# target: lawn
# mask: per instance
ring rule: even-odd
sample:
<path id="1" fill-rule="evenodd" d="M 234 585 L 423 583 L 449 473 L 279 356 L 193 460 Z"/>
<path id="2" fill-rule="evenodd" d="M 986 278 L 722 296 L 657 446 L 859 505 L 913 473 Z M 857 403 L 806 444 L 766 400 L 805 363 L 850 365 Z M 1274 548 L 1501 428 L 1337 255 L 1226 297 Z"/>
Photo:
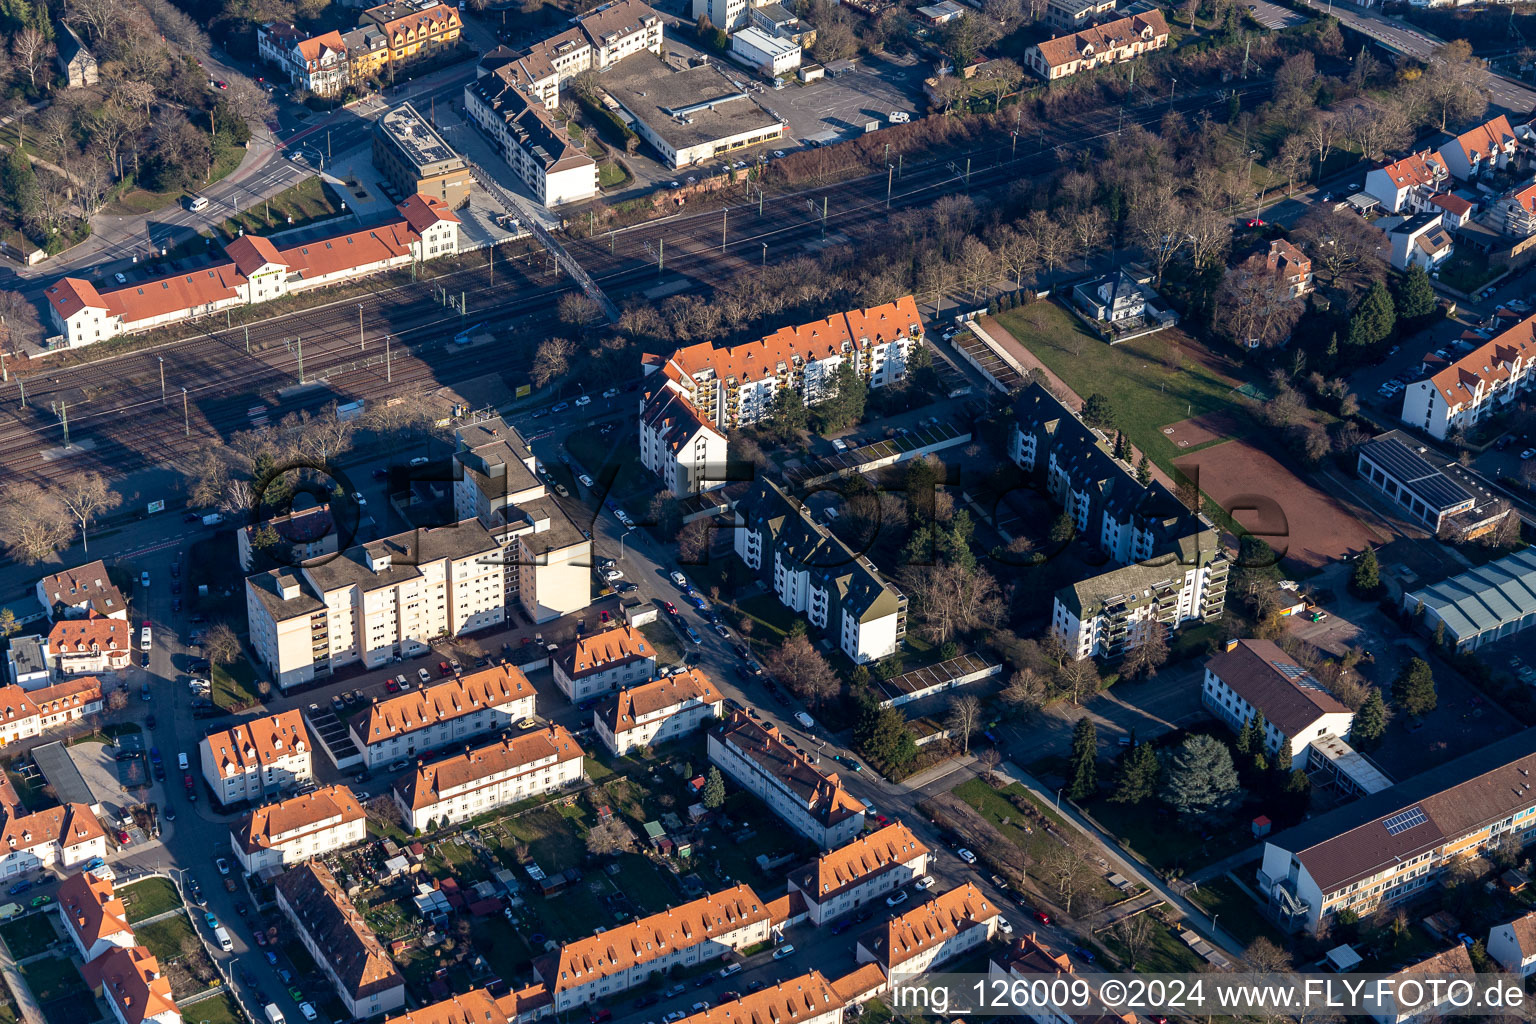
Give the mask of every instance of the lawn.
<path id="1" fill-rule="evenodd" d="M 246 1016 L 235 1008 L 228 993 L 219 993 L 183 1007 L 185 1020 L 194 1020 L 201 1024 L 243 1024 Z"/>
<path id="2" fill-rule="evenodd" d="M 658 665 L 665 664 L 683 664 L 684 656 L 677 634 L 665 621 L 658 620 L 640 627 L 640 631 L 652 644 L 656 652 Z"/>
<path id="3" fill-rule="evenodd" d="M 1143 973 L 1201 973 L 1206 967 L 1205 962 L 1178 938 L 1174 930 L 1163 924 L 1158 924 L 1153 930 L 1151 938 L 1136 963 L 1136 971 Z M 1094 936 L 1096 940 L 1122 961 L 1128 963 L 1130 959 L 1126 954 L 1124 947 L 1111 929 Z"/>
<path id="4" fill-rule="evenodd" d="M 139 943 L 149 950 L 160 962 L 166 963 L 183 958 L 182 945 L 184 939 L 195 936 L 194 927 L 185 915 L 177 915 L 150 924 L 135 926 L 135 935 Z"/>
<path id="5" fill-rule="evenodd" d="M 555 808 L 546 808 L 502 821 L 499 826 L 507 833 L 502 845 L 502 861 L 515 870 L 517 866 L 510 846 L 515 842 L 527 845 L 534 861 L 547 873 L 562 871 L 578 865 L 586 853 L 586 846 L 573 822 Z"/>
<path id="6" fill-rule="evenodd" d="M 631 177 L 620 164 L 614 161 L 606 161 L 599 164 L 598 171 L 598 181 L 600 189 L 610 189 L 624 185 L 630 181 Z"/>
<path id="7" fill-rule="evenodd" d="M 1197 889 L 1188 894 L 1190 899 L 1208 912 L 1216 914 L 1218 926 L 1246 946 L 1259 937 L 1265 937 L 1283 947 L 1287 942 L 1262 915 L 1254 900 L 1229 877 L 1221 876 L 1201 883 Z"/>
<path id="8" fill-rule="evenodd" d="M 230 666 L 217 665 L 212 668 L 211 678 L 214 703 L 221 708 L 236 710 L 246 708 L 258 702 L 260 697 L 256 689 L 255 670 L 242 654 Z"/>
<path id="9" fill-rule="evenodd" d="M 161 878 L 149 878 L 116 890 L 117 896 L 123 900 L 126 908 L 128 922 L 132 924 L 181 907 L 182 902 L 174 886 L 169 880 Z"/>
<path id="10" fill-rule="evenodd" d="M 798 616 L 790 609 L 781 603 L 774 593 L 762 593 L 739 601 L 736 606 L 742 614 L 754 620 L 753 638 L 759 640 L 770 640 L 775 643 L 786 635 Z"/>
<path id="11" fill-rule="evenodd" d="M 1224 826 L 1184 826 L 1175 813 L 1156 801 L 1132 805 L 1113 803 L 1101 797 L 1086 804 L 1088 811 L 1107 832 L 1117 837 L 1122 845 L 1138 853 L 1160 873 L 1179 867 L 1188 873 L 1252 845 L 1252 841 L 1241 828 Z M 1234 815 L 1239 822 L 1247 819 L 1241 811 Z"/>
<path id="12" fill-rule="evenodd" d="M 979 778 L 973 778 L 954 788 L 952 794 L 977 810 L 982 816 L 992 823 L 1005 838 L 1022 849 L 1037 863 L 1043 860 L 1059 847 L 1059 842 L 1042 828 L 1031 825 L 1021 817 L 1019 810 L 1007 796 L 1023 796 L 1028 798 L 1028 793 L 1022 785 L 1014 783 L 1002 790 L 995 789 Z M 1065 831 L 1070 828 L 1053 810 L 1043 807 L 1031 799 L 1030 803 L 1059 829 Z"/>
<path id="13" fill-rule="evenodd" d="M 59 940 L 58 934 L 50 922 L 51 913 L 38 913 L 7 922 L 0 926 L 0 935 L 13 959 L 19 960 L 43 952 Z"/>
<path id="14" fill-rule="evenodd" d="M 41 1004 L 87 991 L 73 959 L 61 956 L 47 956 L 22 965 L 20 969 L 34 995 Z"/>
<path id="15" fill-rule="evenodd" d="M 533 952 L 523 934 L 501 915 L 472 919 L 472 938 L 475 947 L 504 981 L 509 981 L 526 975 Z"/>
<path id="16" fill-rule="evenodd" d="M 209 181 L 188 191 L 176 189 L 165 192 L 157 192 L 136 188 L 128 190 L 104 210 L 106 214 L 124 216 L 156 212 L 177 204 L 183 195 L 195 194 L 198 189 L 219 181 L 237 169 L 246 152 L 245 147 L 232 147 L 216 154 Z"/>
<path id="17" fill-rule="evenodd" d="M 1090 335 L 1077 319 L 1054 302 L 1036 302 L 998 315 L 997 320 L 1068 386 L 1085 399 L 1094 392 L 1104 395 L 1114 408 L 1116 424 L 1134 444 L 1163 469 L 1171 472 L 1173 458 L 1198 450 L 1198 446 L 1180 449 L 1162 433 L 1162 427 L 1202 414 L 1232 409 L 1239 400 L 1232 389 L 1243 382 L 1222 377 L 1194 357 L 1201 354 L 1195 344 L 1174 328 L 1112 347 Z M 1169 342 L 1176 339 L 1182 347 L 1182 370 L 1174 370 L 1167 363 Z"/>

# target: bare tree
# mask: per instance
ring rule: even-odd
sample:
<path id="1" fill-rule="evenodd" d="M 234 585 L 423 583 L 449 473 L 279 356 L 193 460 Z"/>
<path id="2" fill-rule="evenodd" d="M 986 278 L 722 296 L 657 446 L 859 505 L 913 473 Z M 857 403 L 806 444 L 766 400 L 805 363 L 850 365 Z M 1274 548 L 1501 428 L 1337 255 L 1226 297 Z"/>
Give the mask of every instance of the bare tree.
<path id="1" fill-rule="evenodd" d="M 1471 120 L 1482 116 L 1489 104 L 1483 84 L 1484 62 L 1475 56 L 1469 42 L 1463 39 L 1446 43 L 1435 50 L 1420 82 L 1420 87 L 1429 107 L 1438 118 L 1439 129 L 1446 132 L 1448 124 Z"/>
<path id="2" fill-rule="evenodd" d="M 1035 243 L 1035 250 L 1039 260 L 1048 272 L 1053 271 L 1062 265 L 1068 253 L 1070 242 L 1070 233 L 1066 226 L 1043 211 L 1037 210 L 1032 212 L 1026 223 L 1026 230 Z"/>
<path id="3" fill-rule="evenodd" d="M 1083 697 L 1098 692 L 1101 680 L 1096 664 L 1090 657 L 1066 660 L 1057 671 L 1061 685 L 1073 703 L 1080 704 Z"/>
<path id="4" fill-rule="evenodd" d="M 1231 245 L 1232 233 L 1230 214 L 1210 209 L 1199 209 L 1192 214 L 1187 224 L 1187 240 L 1193 265 L 1199 272 L 1216 266 L 1223 262 Z"/>
<path id="5" fill-rule="evenodd" d="M 1141 956 L 1149 947 L 1154 936 L 1156 926 L 1149 913 L 1142 912 L 1122 918 L 1114 924 L 1114 935 L 1126 953 L 1129 968 L 1134 971 Z"/>
<path id="6" fill-rule="evenodd" d="M 1127 643 L 1127 650 L 1122 662 L 1121 669 L 1124 674 L 1132 676 L 1155 676 L 1158 670 L 1167 660 L 1169 653 L 1166 627 L 1155 619 L 1143 619 L 1134 625 Z"/>
<path id="7" fill-rule="evenodd" d="M 67 544 L 71 531 L 68 520 L 70 513 L 56 494 L 30 482 L 19 482 L 0 488 L 0 543 L 4 544 L 12 558 L 25 565 L 31 565 L 50 557 Z"/>
<path id="8" fill-rule="evenodd" d="M 1131 224 L 1134 236 L 1153 267 L 1156 285 L 1160 286 L 1167 268 L 1186 243 L 1185 225 L 1189 217 L 1187 207 L 1169 188 L 1157 191 L 1146 199 L 1132 215 Z"/>
<path id="9" fill-rule="evenodd" d="M 365 813 L 368 819 L 386 828 L 393 826 L 398 827 L 404 822 L 403 813 L 398 805 L 391 795 L 386 793 L 370 799 L 364 806 Z"/>
<path id="10" fill-rule="evenodd" d="M 1004 272 L 1014 278 L 1016 288 L 1022 288 L 1022 279 L 1027 274 L 1032 275 L 1039 265 L 1040 257 L 1040 244 L 1033 234 L 1016 230 L 1010 227 L 1000 232 L 994 249 Z"/>
<path id="11" fill-rule="evenodd" d="M 912 567 L 903 575 L 909 589 L 914 613 L 922 621 L 924 634 L 938 644 L 947 642 L 968 631 L 996 624 L 1006 612 L 1000 589 L 995 579 L 983 569 L 968 570 L 960 564 L 941 562 L 935 565 Z"/>
<path id="12" fill-rule="evenodd" d="M 951 699 L 946 723 L 953 736 L 957 736 L 961 741 L 963 753 L 969 755 L 969 741 L 979 727 L 983 708 L 979 699 L 973 695 L 960 695 Z"/>
<path id="13" fill-rule="evenodd" d="M 30 87 L 36 89 L 39 75 L 44 74 L 46 67 L 54 52 L 54 44 L 36 27 L 26 26 L 14 33 L 11 38 L 11 56 L 14 67 L 27 75 Z"/>
<path id="14" fill-rule="evenodd" d="M 88 528 L 102 514 L 121 506 L 122 496 L 111 487 L 101 475 L 93 472 L 78 472 L 65 477 L 56 488 L 57 496 L 79 525 L 83 551 L 88 552 Z"/>
<path id="15" fill-rule="evenodd" d="M 1103 247 L 1108 237 L 1109 229 L 1107 216 L 1101 206 L 1091 206 L 1076 213 L 1071 220 L 1072 235 L 1080 256 L 1085 259 L 1092 257 Z"/>
<path id="16" fill-rule="evenodd" d="M 1292 959 L 1286 951 L 1264 936 L 1260 936 L 1254 939 L 1243 952 L 1243 959 L 1255 973 L 1279 973 L 1288 972 L 1292 967 Z"/>
<path id="17" fill-rule="evenodd" d="M 106 696 L 105 704 L 108 711 L 113 712 L 119 712 L 125 709 L 128 705 L 128 699 L 126 693 L 120 688 L 111 690 Z"/>
<path id="18" fill-rule="evenodd" d="M 962 243 L 960 257 L 962 285 L 969 290 L 974 301 L 996 276 L 997 259 L 991 249 L 974 236 L 967 236 Z"/>
<path id="19" fill-rule="evenodd" d="M 1292 295 L 1283 277 L 1269 268 L 1263 255 L 1256 253 L 1226 275 L 1218 286 L 1213 327 L 1239 348 L 1272 348 L 1288 339 L 1303 311 L 1302 302 Z"/>
<path id="20" fill-rule="evenodd" d="M 995 747 L 987 747 L 978 753 L 976 760 L 981 778 L 990 784 L 995 783 L 994 774 L 1002 759 L 1001 755 Z"/>
<path id="21" fill-rule="evenodd" d="M 1308 120 L 1302 133 L 1317 156 L 1317 177 L 1321 177 L 1326 160 L 1337 142 L 1338 136 L 1338 117 L 1330 112 L 1315 112 Z"/>
<path id="22" fill-rule="evenodd" d="M 606 821 L 601 822 L 589 831 L 586 838 L 586 846 L 588 853 L 598 856 L 607 855 L 624 851 L 630 848 L 633 842 L 633 833 L 619 818 L 611 818 Z"/>
<path id="23" fill-rule="evenodd" d="M 1064 911 L 1070 915 L 1074 901 L 1094 886 L 1100 873 L 1098 866 L 1089 860 L 1084 849 L 1079 846 L 1075 840 L 1066 840 L 1047 854 L 1040 866 L 1039 870 Z"/>
<path id="24" fill-rule="evenodd" d="M 1292 239 L 1299 241 L 1315 266 L 1324 271 L 1334 282 L 1358 268 L 1368 260 L 1380 259 L 1381 233 L 1360 217 L 1339 211 L 1315 207 L 1298 221 Z"/>
<path id="25" fill-rule="evenodd" d="M 1010 714 L 1020 718 L 1027 718 L 1042 708 L 1045 704 L 1048 695 L 1045 682 L 1035 670 L 1027 667 L 1013 673 L 1007 685 L 999 695 Z"/>
<path id="26" fill-rule="evenodd" d="M 221 622 L 211 626 L 204 636 L 204 657 L 213 665 L 225 665 L 231 663 L 239 656 L 240 650 L 239 640 L 231 627 L 226 623 Z"/>
<path id="27" fill-rule="evenodd" d="M 65 5 L 65 21 L 87 28 L 87 37 L 94 42 L 116 36 L 125 12 L 123 0 L 69 0 Z"/>
<path id="28" fill-rule="evenodd" d="M 570 368 L 569 361 L 575 350 L 574 345 L 566 338 L 550 338 L 540 344 L 536 352 L 530 375 L 535 386 L 542 388 L 568 372 Z"/>
<path id="29" fill-rule="evenodd" d="M 793 691 L 818 706 L 837 694 L 840 687 L 840 679 L 805 635 L 790 636 L 767 657 L 765 667 Z"/>

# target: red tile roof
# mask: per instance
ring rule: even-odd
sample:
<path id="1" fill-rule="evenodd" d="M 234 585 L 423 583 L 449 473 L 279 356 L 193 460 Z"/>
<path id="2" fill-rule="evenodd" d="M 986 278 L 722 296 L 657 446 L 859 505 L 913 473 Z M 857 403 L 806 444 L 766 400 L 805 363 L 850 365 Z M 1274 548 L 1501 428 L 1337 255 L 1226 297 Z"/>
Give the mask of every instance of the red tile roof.
<path id="1" fill-rule="evenodd" d="M 1063 66 L 1086 58 L 1086 50 L 1091 47 L 1095 53 L 1113 50 L 1143 39 L 1146 31 L 1150 29 L 1152 39 L 1166 38 L 1169 31 L 1161 11 L 1153 10 L 1146 13 L 1089 27 L 1068 35 L 1043 41 L 1036 45 L 1042 58 L 1049 67 Z"/>
<path id="2" fill-rule="evenodd" d="M 1479 384 L 1489 385 L 1509 378 L 1513 362 L 1519 358 L 1528 364 L 1536 355 L 1536 317 L 1529 318 L 1500 334 L 1433 375 L 1432 382 L 1448 405 L 1453 406 L 1472 400 Z"/>
<path id="3" fill-rule="evenodd" d="M 59 887 L 57 899 L 63 918 L 87 951 L 101 938 L 125 933 L 131 935 L 133 930 L 126 918 L 126 909 L 122 900 L 116 897 L 112 883 L 86 871 L 68 877 Z"/>
<path id="4" fill-rule="evenodd" d="M 1426 150 L 1421 153 L 1414 153 L 1382 168 L 1396 188 L 1402 188 L 1415 185 L 1429 186 L 1446 175 L 1447 170 L 1442 159 L 1434 151 Z"/>
<path id="5" fill-rule="evenodd" d="M 1488 157 L 1492 151 L 1505 149 L 1516 142 L 1516 138 L 1506 116 L 1500 115 L 1458 136 L 1453 140 L 1471 164 L 1475 156 Z"/>
<path id="6" fill-rule="evenodd" d="M 113 1004 L 121 1019 L 130 1024 L 140 1024 L 144 1021 L 168 1013 L 179 1014 L 171 990 L 169 977 L 163 974 L 155 957 L 142 946 L 128 948 L 114 947 L 84 966 L 80 972 L 92 990 L 101 989 L 104 997 Z"/>

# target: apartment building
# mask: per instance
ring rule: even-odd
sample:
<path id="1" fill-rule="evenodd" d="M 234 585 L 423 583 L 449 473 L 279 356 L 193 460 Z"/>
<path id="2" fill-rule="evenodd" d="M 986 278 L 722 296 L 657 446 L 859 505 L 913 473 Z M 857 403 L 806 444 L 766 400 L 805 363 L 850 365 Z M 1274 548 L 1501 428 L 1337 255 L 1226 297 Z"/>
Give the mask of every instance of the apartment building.
<path id="1" fill-rule="evenodd" d="M 685 736 L 721 716 L 724 698 L 700 670 L 690 670 L 625 688 L 593 712 L 594 733 L 613 754 L 621 756 Z"/>
<path id="2" fill-rule="evenodd" d="M 6 677 L 11 685 L 16 685 L 29 692 L 50 686 L 53 678 L 52 661 L 48 637 L 33 634 L 12 636 L 6 653 Z"/>
<path id="3" fill-rule="evenodd" d="M 245 874 L 254 874 L 270 869 L 281 868 L 365 841 L 367 837 L 366 812 L 346 785 L 333 785 L 254 809 L 231 827 L 231 846 Z"/>
<path id="4" fill-rule="evenodd" d="M 298 708 L 241 722 L 230 728 L 210 734 L 200 743 L 200 758 L 203 777 L 218 802 L 225 807 L 243 801 L 261 802 L 275 794 L 304 785 L 313 780 L 312 745 Z"/>
<path id="5" fill-rule="evenodd" d="M 715 28 L 726 33 L 733 33 L 747 25 L 750 4 L 745 0 L 692 0 L 692 19 L 696 24 L 701 17 Z"/>
<path id="6" fill-rule="evenodd" d="M 1418 213 L 1429 209 L 1431 199 L 1451 187 L 1450 173 L 1443 159 L 1431 149 L 1420 151 L 1367 172 L 1363 191 L 1377 200 L 1386 213 Z"/>
<path id="7" fill-rule="evenodd" d="M 1213 528 L 1199 534 L 1179 539 L 1173 549 L 1149 562 L 1123 566 L 1062 588 L 1054 596 L 1050 628 L 1078 658 L 1093 656 L 1115 657 L 1138 644 L 1153 629 L 1169 632 L 1186 623 L 1216 621 L 1223 613 L 1230 562 L 1220 547 L 1220 534 Z"/>
<path id="8" fill-rule="evenodd" d="M 314 960 L 320 966 L 353 1021 L 380 1016 L 405 1006 L 405 984 L 379 940 L 353 905 L 322 860 L 310 860 L 281 874 L 274 883 L 277 904 Z"/>
<path id="9" fill-rule="evenodd" d="M 777 392 L 787 388 L 797 391 L 808 406 L 835 395 L 837 370 L 846 360 L 870 388 L 884 387 L 905 377 L 911 349 L 922 340 L 922 327 L 913 296 L 905 296 L 891 303 L 862 310 L 854 310 L 802 325 L 783 328 L 758 340 L 717 348 L 706 342 L 683 347 L 665 355 L 644 355 L 641 363 L 647 376 L 658 372 L 671 379 L 702 421 L 722 430 L 752 425 L 770 415 Z"/>
<path id="10" fill-rule="evenodd" d="M 112 582 L 103 561 L 99 560 L 43 577 L 36 585 L 36 594 L 39 605 L 51 621 L 82 618 L 91 616 L 124 621 L 128 620 L 128 604 L 119 588 Z"/>
<path id="11" fill-rule="evenodd" d="M 1536 912 L 1531 912 L 1513 920 L 1491 928 L 1485 948 L 1489 956 L 1507 972 L 1525 979 L 1536 972 Z"/>
<path id="12" fill-rule="evenodd" d="M 1536 793 L 1530 778 L 1536 766 L 1536 732 L 1529 730 L 1496 742 L 1391 787 L 1319 815 L 1294 828 L 1267 838 L 1256 881 L 1273 917 L 1285 929 L 1321 936 L 1343 908 L 1363 917 L 1413 897 L 1438 884 L 1447 865 L 1464 856 L 1488 855 L 1509 835 L 1522 845 L 1529 844 L 1536 821 Z"/>
<path id="13" fill-rule="evenodd" d="M 426 830 L 433 821 L 440 826 L 473 818 L 499 807 L 551 793 L 580 782 L 584 775 L 584 751 L 564 727 L 552 724 L 546 728 L 505 737 L 491 744 L 427 764 L 419 763 L 395 783 L 393 793 L 408 828 Z"/>
<path id="14" fill-rule="evenodd" d="M 25 814 L 18 803 L 0 803 L 0 881 L 58 865 L 66 869 L 107 854 L 107 834 L 94 814 L 87 805 L 71 803 Z"/>
<path id="15" fill-rule="evenodd" d="M 1423 380 L 1410 384 L 1404 391 L 1402 415 L 1403 423 L 1423 430 L 1437 439 L 1444 440 L 1454 431 L 1465 431 L 1485 417 L 1506 408 L 1513 402 L 1531 392 L 1536 376 L 1531 370 L 1536 350 L 1536 317 L 1528 317 Z"/>
<path id="16" fill-rule="evenodd" d="M 1264 722 L 1263 747 L 1271 755 L 1284 747 L 1290 755 L 1294 769 L 1305 770 L 1311 767 L 1313 742 L 1348 739 L 1355 714 L 1271 640 L 1229 640 L 1224 651 L 1206 660 L 1201 703 L 1235 732 L 1261 715 Z"/>
<path id="17" fill-rule="evenodd" d="M 333 518 L 331 505 L 327 502 L 245 526 L 236 532 L 238 555 L 242 569 L 249 574 L 265 537 L 276 536 L 277 560 L 289 565 L 298 565 L 312 559 L 333 556 L 339 552 L 340 533 Z"/>
<path id="18" fill-rule="evenodd" d="M 89 962 L 113 947 L 130 947 L 138 944 L 127 918 L 125 904 L 115 894 L 112 882 L 88 872 L 79 872 L 65 878 L 58 888 L 55 905 L 64 928 L 84 962 Z"/>
<path id="19" fill-rule="evenodd" d="M 144 947 L 135 945 L 130 947 L 113 947 L 81 967 L 80 973 L 88 989 L 107 1003 L 117 1024 L 181 1024 L 182 1016 L 173 997 L 169 978 L 153 955 Z"/>
<path id="20" fill-rule="evenodd" d="M 372 163 L 395 195 L 403 197 L 419 194 L 438 201 L 447 209 L 456 209 L 467 202 L 472 182 L 468 164 L 447 142 L 434 126 L 408 101 L 387 111 L 375 121 L 372 136 Z"/>
<path id="21" fill-rule="evenodd" d="M 737 502 L 735 512 L 734 551 L 744 564 L 769 583 L 782 604 L 803 616 L 810 625 L 824 631 L 849 658 L 862 665 L 894 654 L 906 631 L 907 596 L 884 578 L 868 558 L 854 553 L 846 544 L 814 520 L 806 506 L 765 477 Z"/>
<path id="22" fill-rule="evenodd" d="M 1487 224 L 1516 239 L 1524 239 L 1536 234 L 1536 183 L 1505 192 L 1494 203 Z"/>
<path id="23" fill-rule="evenodd" d="M 1076 32 L 1115 13 L 1116 0 L 1048 0 L 1045 13 L 1045 20 L 1050 27 L 1067 32 Z"/>
<path id="24" fill-rule="evenodd" d="M 387 1019 L 386 1024 L 526 1024 L 550 1015 L 550 997 L 542 984 L 536 983 L 525 988 L 496 997 L 484 988 L 472 989 Z"/>
<path id="25" fill-rule="evenodd" d="M 534 715 L 536 691 L 519 668 L 508 665 L 495 665 L 373 703 L 366 713 L 352 717 L 348 735 L 363 754 L 364 765 L 371 769 L 394 761 L 412 759 L 428 751 L 505 729 Z"/>
<path id="26" fill-rule="evenodd" d="M 886 896 L 927 873 L 930 851 L 902 822 L 897 821 L 824 854 L 788 876 L 788 888 L 791 893 L 799 893 L 805 902 L 810 920 L 819 926 Z"/>
<path id="27" fill-rule="evenodd" d="M 719 959 L 724 952 L 737 952 L 770 939 L 772 924 L 767 904 L 745 883 L 734 887 L 561 946 L 560 950 L 536 960 L 533 968 L 553 998 L 553 1009 L 556 1014 L 615 996 L 678 967 L 688 967 Z"/>
<path id="28" fill-rule="evenodd" d="M 323 98 L 339 97 L 352 82 L 347 48 L 341 34 L 334 30 L 313 36 L 303 33 L 290 23 L 274 22 L 261 25 L 257 30 L 258 51 L 262 59 L 277 67 L 291 85 Z"/>
<path id="29" fill-rule="evenodd" d="M 785 743 L 776 726 L 756 721 L 739 711 L 708 731 L 708 759 L 741 787 L 756 796 L 793 829 L 827 851 L 846 845 L 863 830 L 864 805 L 844 788 L 838 775 L 821 771 L 802 754 Z"/>
<path id="30" fill-rule="evenodd" d="M 567 515 L 534 472 L 537 460 L 519 434 L 500 418 L 490 418 L 456 428 L 454 495 L 456 515 L 465 520 L 474 518 L 501 549 L 495 568 L 500 571 L 506 608 L 517 606 L 535 623 L 549 622 L 587 607 L 592 602 L 592 543 L 583 530 Z"/>
<path id="31" fill-rule="evenodd" d="M 859 963 L 877 963 L 891 979 L 917 976 L 944 962 L 989 942 L 996 933 L 1000 912 L 974 884 L 967 882 L 905 912 L 863 934 L 857 943 L 856 956 Z"/>
<path id="32" fill-rule="evenodd" d="M 669 375 L 661 374 L 643 384 L 638 431 L 641 463 L 660 478 L 667 490 L 682 497 L 725 486 L 728 482 L 728 444 L 725 436 L 718 428 L 702 419 L 678 385 Z"/>
<path id="33" fill-rule="evenodd" d="M 367 9 L 360 15 L 360 24 L 375 24 L 385 34 L 389 47 L 391 65 L 397 66 L 434 57 L 453 47 L 460 38 L 462 23 L 457 9 L 439 0 L 393 0 L 387 3 Z"/>
<path id="34" fill-rule="evenodd" d="M 1397 971 L 1384 980 L 1386 984 L 1366 986 L 1361 997 L 1362 1005 L 1377 1024 L 1413 1024 L 1420 1021 L 1441 1019 L 1457 1013 L 1463 1005 L 1460 998 L 1451 994 L 1456 990 L 1443 983 L 1432 986 L 1422 983 L 1429 977 L 1458 979 L 1470 989 L 1477 981 L 1477 973 L 1470 959 L 1469 948 L 1458 941 L 1448 948 Z M 1411 991 L 1419 993 L 1423 998 L 1407 997 L 1400 1005 L 1397 996 Z M 1416 983 L 1410 990 L 1408 982 Z"/>
<path id="35" fill-rule="evenodd" d="M 1081 1012 L 1082 992 L 1092 992 L 1081 979 L 1074 979 L 1075 969 L 1068 954 L 1055 952 L 1032 932 L 1016 940 L 1001 954 L 988 958 L 987 985 L 1012 985 L 1017 979 L 1027 983 L 1057 979 L 1072 982 L 1068 985 L 1054 983 L 1032 987 L 1028 1000 L 1017 1007 L 1020 1015 L 1034 1024 L 1136 1024 L 1143 1019 L 1130 1012 L 1119 1014 L 1094 1014 Z"/>
<path id="36" fill-rule="evenodd" d="M 1123 63 L 1167 46 L 1169 30 L 1161 10 L 1154 9 L 1144 13 L 1083 28 L 1070 34 L 1037 43 L 1026 49 L 1024 61 L 1026 66 L 1048 81 L 1064 78 L 1105 65 Z"/>
<path id="37" fill-rule="evenodd" d="M 1281 278 L 1289 295 L 1298 298 L 1313 290 L 1314 279 L 1310 259 L 1288 240 L 1276 239 L 1271 242 L 1266 258 L 1267 269 Z"/>
<path id="38" fill-rule="evenodd" d="M 398 219 L 327 238 L 322 238 L 279 251 L 268 239 L 247 234 L 224 245 L 224 261 L 189 271 L 128 283 L 104 291 L 82 278 L 64 277 L 44 291 L 51 323 L 70 348 L 204 316 L 230 308 L 273 301 L 292 294 L 454 254 L 458 251 L 458 219 L 438 201 L 414 195 L 396 205 Z"/>
<path id="39" fill-rule="evenodd" d="M 251 646 L 282 691 L 330 676 L 336 669 L 358 662 L 371 670 L 430 652 L 430 641 L 487 628 L 505 622 L 506 608 L 501 546 L 485 527 L 471 519 L 450 526 L 420 528 L 354 547 L 335 558 L 258 573 L 245 580 Z"/>
<path id="40" fill-rule="evenodd" d="M 544 95 L 558 96 L 558 76 L 532 81 L 526 74 L 527 60 L 498 69 L 464 84 L 464 108 L 470 121 L 496 143 L 500 154 L 543 206 L 550 207 L 590 199 L 599 192 L 597 163 L 554 118 Z"/>
<path id="41" fill-rule="evenodd" d="M 553 680 L 571 703 L 579 703 L 599 695 L 654 678 L 656 666 L 656 650 L 637 628 L 624 624 L 580 637 L 556 651 L 551 660 Z"/>
<path id="42" fill-rule="evenodd" d="M 682 1019 L 678 1024 L 743 1024 L 747 1022 L 771 1022 L 789 1024 L 841 1024 L 848 1001 L 839 990 L 839 985 L 829 981 L 818 971 L 814 969 L 807 974 L 774 983 L 758 990 L 741 995 Z"/>
<path id="43" fill-rule="evenodd" d="M 1502 114 L 1447 141 L 1439 147 L 1438 154 L 1451 174 L 1460 181 L 1474 181 L 1510 166 L 1520 147 L 1520 141 L 1505 115 Z"/>
<path id="44" fill-rule="evenodd" d="M 91 611 L 86 618 L 59 619 L 49 630 L 46 647 L 52 670 L 61 676 L 92 675 L 122 671 L 129 667 L 133 653 L 138 647 L 135 628 L 124 619 L 102 617 Z"/>
<path id="45" fill-rule="evenodd" d="M 102 711 L 104 704 L 101 685 L 95 677 L 80 677 L 30 691 L 14 685 L 0 687 L 0 747 L 38 736 L 47 730 Z"/>

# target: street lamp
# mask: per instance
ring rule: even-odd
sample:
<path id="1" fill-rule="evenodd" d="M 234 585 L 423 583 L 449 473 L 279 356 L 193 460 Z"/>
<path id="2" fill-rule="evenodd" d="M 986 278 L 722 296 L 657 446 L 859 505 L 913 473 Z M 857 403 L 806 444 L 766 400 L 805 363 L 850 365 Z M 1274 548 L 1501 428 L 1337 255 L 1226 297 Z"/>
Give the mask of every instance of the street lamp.
<path id="1" fill-rule="evenodd" d="M 182 387 L 184 414 L 184 430 L 185 436 L 190 437 L 190 427 L 188 407 L 188 388 Z"/>
<path id="2" fill-rule="evenodd" d="M 160 386 L 162 394 L 162 405 L 166 403 L 166 387 L 164 373 L 164 360 L 162 355 L 158 357 L 159 364 Z"/>
<path id="3" fill-rule="evenodd" d="M 625 548 L 628 534 L 631 529 L 626 529 L 621 535 L 621 553 L 620 558 L 622 561 L 625 557 Z"/>

